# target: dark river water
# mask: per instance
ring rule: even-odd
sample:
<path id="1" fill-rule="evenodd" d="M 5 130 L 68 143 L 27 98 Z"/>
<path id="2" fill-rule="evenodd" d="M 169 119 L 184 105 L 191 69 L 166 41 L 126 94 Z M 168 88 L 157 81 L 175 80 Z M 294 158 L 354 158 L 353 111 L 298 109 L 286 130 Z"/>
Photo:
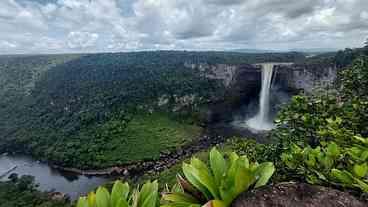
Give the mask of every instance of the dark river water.
<path id="1" fill-rule="evenodd" d="M 84 195 L 93 190 L 97 187 L 103 184 L 113 180 L 113 178 L 97 177 L 92 176 L 90 177 L 81 175 L 77 175 L 72 173 L 66 173 L 52 168 L 46 164 L 38 162 L 32 159 L 25 156 L 10 156 L 0 155 L 0 175 L 12 168 L 14 166 L 18 167 L 6 176 L 0 179 L 3 181 L 8 179 L 9 174 L 13 173 L 17 173 L 19 176 L 24 175 L 31 175 L 35 177 L 35 182 L 39 184 L 39 190 L 46 191 L 53 191 L 64 193 L 70 196 L 71 200 L 76 200 L 79 196 Z"/>

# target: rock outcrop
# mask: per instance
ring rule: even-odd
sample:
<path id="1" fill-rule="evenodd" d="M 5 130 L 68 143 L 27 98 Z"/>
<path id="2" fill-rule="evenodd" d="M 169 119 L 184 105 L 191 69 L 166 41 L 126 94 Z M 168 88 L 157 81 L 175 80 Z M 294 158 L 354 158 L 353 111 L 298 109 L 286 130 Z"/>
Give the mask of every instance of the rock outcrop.
<path id="1" fill-rule="evenodd" d="M 241 65 L 237 66 L 229 67 L 235 69 L 233 74 L 231 76 L 225 76 L 221 75 L 217 76 L 213 76 L 213 74 L 224 74 L 219 72 L 219 68 L 214 67 L 210 67 L 206 71 L 208 72 L 214 70 L 218 72 L 212 72 L 210 76 L 205 73 L 204 75 L 209 78 L 211 78 L 219 80 L 223 80 L 225 89 L 224 97 L 222 97 L 213 102 L 210 107 L 208 122 L 226 121 L 232 119 L 232 111 L 237 108 L 243 104 L 245 104 L 255 97 L 256 97 L 259 92 L 261 88 L 261 69 L 254 66 L 249 64 L 245 65 Z M 221 66 L 221 68 L 227 68 L 222 66 Z"/>
<path id="2" fill-rule="evenodd" d="M 242 194 L 233 202 L 232 207 L 275 207 L 273 206 L 282 207 L 364 207 L 368 206 L 367 202 L 358 199 L 349 193 L 330 188 L 300 183 L 281 183 L 274 185 L 265 187 Z"/>
<path id="3" fill-rule="evenodd" d="M 285 88 L 297 90 L 302 90 L 308 93 L 312 92 L 314 88 L 315 89 L 320 87 L 324 88 L 332 86 L 337 76 L 337 69 L 334 65 L 318 64 L 294 64 L 289 66 L 285 65 L 280 65 L 276 66 L 276 73 L 275 80 L 276 78 L 276 83 Z"/>
<path id="4" fill-rule="evenodd" d="M 280 63 L 275 63 L 275 69 L 276 73 L 274 79 L 275 84 L 277 84 L 287 89 L 293 89 L 302 90 L 309 92 L 318 87 L 326 87 L 331 85 L 336 78 L 337 74 L 337 69 L 335 66 L 326 64 L 302 64 Z M 221 80 L 226 88 L 230 90 L 234 89 L 235 90 L 243 86 L 253 88 L 256 84 L 260 88 L 261 72 L 261 64 L 256 64 L 252 65 L 248 64 L 236 65 L 230 65 L 220 64 L 216 65 L 202 64 L 194 65 L 196 64 L 188 65 L 187 66 L 193 69 L 197 69 L 206 77 L 212 79 Z M 242 89 L 243 92 L 247 89 Z"/>
<path id="5" fill-rule="evenodd" d="M 223 84 L 225 92 L 224 97 L 216 97 L 212 102 L 207 117 L 207 122 L 227 121 L 232 119 L 232 112 L 241 106 L 246 104 L 250 101 L 257 97 L 261 88 L 261 70 L 262 66 L 259 64 L 249 64 L 233 65 L 219 64 L 215 65 L 203 64 L 186 64 L 186 67 L 199 71 L 205 77 L 211 79 L 220 80 Z M 275 63 L 275 73 L 273 79 L 273 84 L 277 90 L 280 90 L 290 94 L 295 94 L 299 91 L 312 92 L 314 88 L 332 86 L 335 79 L 336 79 L 337 69 L 333 65 L 317 64 L 303 64 L 281 63 Z"/>

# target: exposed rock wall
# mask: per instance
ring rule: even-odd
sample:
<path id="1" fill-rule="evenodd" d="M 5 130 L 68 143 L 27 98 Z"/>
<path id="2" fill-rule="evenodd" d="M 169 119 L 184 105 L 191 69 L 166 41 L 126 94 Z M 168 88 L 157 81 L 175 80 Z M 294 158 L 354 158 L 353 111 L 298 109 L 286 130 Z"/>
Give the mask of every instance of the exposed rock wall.
<path id="1" fill-rule="evenodd" d="M 195 68 L 201 71 L 202 75 L 208 78 L 212 79 L 221 80 L 226 91 L 224 97 L 218 97 L 212 102 L 208 116 L 207 122 L 211 122 L 224 121 L 232 119 L 232 111 L 236 108 L 245 103 L 249 101 L 259 93 L 261 86 L 261 70 L 249 64 L 237 65 L 222 65 L 202 65 L 192 66 L 192 68 Z"/>
<path id="2" fill-rule="evenodd" d="M 337 75 L 337 70 L 335 66 L 323 64 L 295 64 L 275 63 L 275 72 L 274 83 L 286 89 L 293 89 L 302 90 L 309 92 L 318 87 L 328 87 L 332 85 Z M 197 69 L 206 77 L 211 79 L 222 80 L 224 87 L 231 91 L 235 90 L 243 92 L 248 89 L 239 89 L 239 87 L 248 87 L 252 88 L 256 85 L 260 86 L 261 66 L 260 64 L 250 65 L 245 64 L 241 65 L 234 65 L 218 64 L 216 65 L 202 64 L 185 65 L 193 69 Z"/>
<path id="3" fill-rule="evenodd" d="M 197 69 L 206 77 L 210 79 L 214 79 L 222 81 L 225 87 L 227 87 L 232 83 L 235 76 L 239 67 L 239 66 L 223 64 L 211 65 L 204 63 L 202 64 L 185 64 L 185 66 L 193 69 Z"/>
<path id="4" fill-rule="evenodd" d="M 303 90 L 306 92 L 311 92 L 315 89 L 320 87 L 324 88 L 333 86 L 334 81 L 337 76 L 337 68 L 331 65 L 309 64 L 295 64 L 290 66 L 277 66 L 276 73 L 277 84 L 278 83 L 283 86 L 292 89 Z"/>
<path id="5" fill-rule="evenodd" d="M 232 119 L 232 111 L 242 105 L 257 97 L 261 88 L 261 65 L 257 64 L 252 65 L 248 64 L 236 65 L 216 64 L 218 65 L 200 64 L 185 64 L 186 67 L 200 71 L 203 76 L 211 79 L 220 80 L 223 84 L 225 91 L 225 97 L 217 97 L 212 103 L 211 109 L 208 113 L 208 122 L 212 122 L 228 120 Z M 310 92 L 317 87 L 325 87 L 332 86 L 334 81 L 336 78 L 337 71 L 336 67 L 330 65 L 312 64 L 305 64 L 275 63 L 275 74 L 273 80 L 273 85 L 276 85 L 280 89 L 287 92 L 292 93 L 302 90 L 306 92 Z"/>

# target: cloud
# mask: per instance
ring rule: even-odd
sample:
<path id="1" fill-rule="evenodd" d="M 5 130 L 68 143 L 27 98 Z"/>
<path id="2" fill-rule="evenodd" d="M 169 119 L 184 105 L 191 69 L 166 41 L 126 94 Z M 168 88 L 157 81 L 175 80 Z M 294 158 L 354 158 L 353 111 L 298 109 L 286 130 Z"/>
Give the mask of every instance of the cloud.
<path id="1" fill-rule="evenodd" d="M 1 41 L 0 44 L 0 48 L 3 49 L 8 49 L 15 48 L 18 46 L 14 43 L 13 43 L 6 41 Z"/>
<path id="2" fill-rule="evenodd" d="M 204 0 L 204 3 L 206 3 L 218 5 L 226 5 L 224 6 L 232 5 L 236 5 L 244 3 L 247 0 Z"/>
<path id="3" fill-rule="evenodd" d="M 81 32 L 77 31 L 78 32 L 70 32 L 68 36 L 68 40 L 67 44 L 71 49 L 80 48 L 86 48 L 91 47 L 95 45 L 99 36 L 98 34 L 94 33 L 85 32 Z"/>
<path id="4" fill-rule="evenodd" d="M 0 0 L 0 53 L 43 53 L 133 51 L 151 49 L 165 49 L 222 50 L 234 48 L 281 49 L 316 47 L 327 47 L 340 48 L 361 46 L 368 35 L 368 0 L 301 0 L 295 1 L 281 0 L 135 0 Z"/>

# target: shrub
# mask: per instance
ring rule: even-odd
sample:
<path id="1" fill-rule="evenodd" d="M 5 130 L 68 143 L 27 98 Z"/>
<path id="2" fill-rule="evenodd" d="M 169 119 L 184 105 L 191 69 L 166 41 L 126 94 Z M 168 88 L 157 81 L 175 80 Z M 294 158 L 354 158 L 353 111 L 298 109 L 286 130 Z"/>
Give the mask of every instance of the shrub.
<path id="1" fill-rule="evenodd" d="M 322 143 L 322 145 L 315 148 L 308 147 L 302 148 L 294 144 L 289 152 L 285 152 L 282 156 L 282 159 L 290 170 L 294 171 L 298 174 L 306 177 L 306 181 L 312 184 L 331 184 L 345 187 L 358 189 L 364 192 L 368 192 L 368 139 L 357 136 L 351 138 L 351 147 L 346 147 L 340 146 L 334 142 Z"/>
<path id="2" fill-rule="evenodd" d="M 183 163 L 182 169 L 185 176 L 185 178 L 178 176 L 178 183 L 170 192 L 163 195 L 163 200 L 166 201 L 166 206 L 202 206 L 203 204 L 215 206 L 229 206 L 234 199 L 241 193 L 252 187 L 257 188 L 266 184 L 275 171 L 274 165 L 270 162 L 265 162 L 259 165 L 257 162 L 251 163 L 246 156 L 240 156 L 234 152 L 230 153 L 227 160 L 216 148 L 213 148 L 210 153 L 208 166 L 200 160 L 194 157 L 191 160 L 189 164 Z"/>
<path id="3" fill-rule="evenodd" d="M 128 183 L 123 183 L 120 181 L 116 181 L 114 185 L 110 194 L 107 189 L 103 187 L 99 187 L 96 192 L 97 193 L 92 192 L 86 197 L 81 197 L 77 203 L 77 207 L 154 207 L 158 206 L 158 185 L 157 181 L 145 183 L 139 191 L 139 187 L 131 192 L 130 193 L 130 188 Z"/>

